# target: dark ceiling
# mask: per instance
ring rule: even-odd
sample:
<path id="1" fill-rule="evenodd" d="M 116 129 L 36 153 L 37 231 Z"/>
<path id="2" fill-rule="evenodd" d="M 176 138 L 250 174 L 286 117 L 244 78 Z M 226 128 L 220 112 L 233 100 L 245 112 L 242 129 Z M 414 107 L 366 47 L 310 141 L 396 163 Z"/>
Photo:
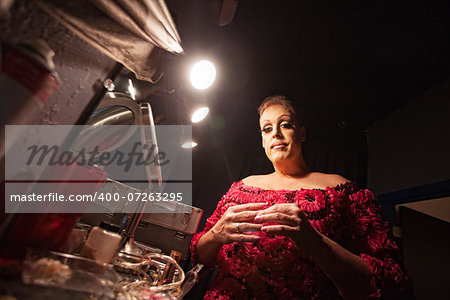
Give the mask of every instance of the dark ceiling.
<path id="1" fill-rule="evenodd" d="M 183 60 L 187 62 L 196 57 L 207 57 L 216 63 L 218 76 L 213 87 L 203 93 L 191 91 L 180 83 L 177 91 L 163 101 L 181 101 L 186 114 L 199 102 L 207 102 L 211 109 L 208 120 L 193 126 L 193 136 L 200 144 L 194 151 L 194 179 L 199 177 L 202 184 L 212 184 L 223 193 L 229 183 L 255 172 L 255 168 L 249 167 L 244 162 L 255 154 L 254 148 L 261 149 L 257 125 L 256 108 L 263 98 L 272 94 L 285 94 L 295 101 L 306 115 L 310 137 L 355 151 L 362 156 L 366 155 L 365 131 L 377 120 L 450 77 L 450 2 L 446 0 L 354 1 L 320 0 L 296 0 L 292 1 L 274 0 L 240 0 L 232 23 L 222 27 L 217 25 L 222 1 L 200 0 L 195 1 L 166 0 L 174 18 L 185 49 Z M 207 188 L 194 190 L 194 199 L 208 193 Z M 212 193 L 213 199 L 221 193 Z M 168 72 L 166 80 L 171 80 Z M 262 149 L 257 155 L 263 155 Z"/>
<path id="2" fill-rule="evenodd" d="M 215 88 L 205 96 L 236 111 L 247 105 L 255 107 L 262 98 L 273 93 L 283 93 L 302 103 L 306 110 L 322 120 L 324 128 L 336 126 L 339 121 L 346 121 L 348 125 L 361 129 L 449 77 L 450 73 L 450 2 L 443 0 L 360 1 L 312 0 L 277 1 L 273 0 L 239 1 L 235 17 L 231 23 L 223 27 L 217 26 L 222 0 L 191 1 L 177 0 L 166 0 L 176 21 L 187 57 L 204 54 L 216 62 L 219 74 Z"/>

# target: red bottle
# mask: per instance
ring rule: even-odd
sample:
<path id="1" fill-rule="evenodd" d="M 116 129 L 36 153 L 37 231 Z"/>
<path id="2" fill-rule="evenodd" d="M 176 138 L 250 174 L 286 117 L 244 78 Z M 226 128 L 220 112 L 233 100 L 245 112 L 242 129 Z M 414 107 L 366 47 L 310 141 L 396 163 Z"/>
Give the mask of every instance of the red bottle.
<path id="1" fill-rule="evenodd" d="M 21 260 L 24 256 L 27 247 L 49 250 L 57 250 L 66 240 L 83 213 L 77 213 L 22 213 L 16 214 L 6 233 L 4 233 L 0 241 L 0 268 Z M 68 194 L 84 194 L 95 193 L 107 177 L 107 173 L 104 171 L 95 167 L 88 168 L 74 164 L 52 169 L 52 178 L 60 178 L 63 182 L 59 182 L 57 190 L 52 192 Z M 70 178 L 83 178 L 89 185 L 84 184 L 78 180 L 70 180 Z M 45 193 L 45 186 L 39 191 Z"/>

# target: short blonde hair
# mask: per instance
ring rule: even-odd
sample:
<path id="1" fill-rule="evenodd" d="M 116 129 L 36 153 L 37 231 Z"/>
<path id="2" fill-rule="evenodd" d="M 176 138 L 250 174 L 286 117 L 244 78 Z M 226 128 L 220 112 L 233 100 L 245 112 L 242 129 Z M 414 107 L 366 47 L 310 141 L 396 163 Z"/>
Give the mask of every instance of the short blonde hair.
<path id="1" fill-rule="evenodd" d="M 262 102 L 258 108 L 258 114 L 260 118 L 262 114 L 268 107 L 275 105 L 281 105 L 287 109 L 292 115 L 295 120 L 300 124 L 302 123 L 292 103 L 286 96 L 280 95 L 271 95 L 273 96 L 266 97 Z"/>

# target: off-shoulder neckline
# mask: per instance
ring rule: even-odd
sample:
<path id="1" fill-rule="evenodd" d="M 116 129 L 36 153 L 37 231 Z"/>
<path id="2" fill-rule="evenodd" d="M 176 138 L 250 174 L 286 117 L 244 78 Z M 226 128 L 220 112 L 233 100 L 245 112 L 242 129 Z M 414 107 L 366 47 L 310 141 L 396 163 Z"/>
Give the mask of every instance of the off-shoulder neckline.
<path id="1" fill-rule="evenodd" d="M 248 185 L 243 182 L 243 180 L 239 180 L 237 183 L 238 185 L 247 189 L 263 192 L 270 192 L 268 191 L 275 192 L 288 192 L 305 191 L 309 191 L 307 190 L 314 191 L 322 191 L 335 190 L 339 188 L 343 188 L 346 186 L 350 185 L 354 185 L 356 184 L 352 181 L 348 181 L 344 183 L 337 184 L 336 186 L 332 187 L 328 186 L 324 188 L 308 188 L 288 189 L 278 189 L 274 190 L 270 189 L 266 189 L 255 186 Z"/>

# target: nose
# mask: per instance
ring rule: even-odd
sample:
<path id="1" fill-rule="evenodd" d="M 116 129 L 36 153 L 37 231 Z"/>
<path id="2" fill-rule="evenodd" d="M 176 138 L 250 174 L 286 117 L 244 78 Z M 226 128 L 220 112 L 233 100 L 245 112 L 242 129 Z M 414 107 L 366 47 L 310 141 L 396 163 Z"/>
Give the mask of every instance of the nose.
<path id="1" fill-rule="evenodd" d="M 279 126 L 275 126 L 273 130 L 273 136 L 271 137 L 276 138 L 281 138 L 283 136 L 281 131 L 281 127 Z"/>

